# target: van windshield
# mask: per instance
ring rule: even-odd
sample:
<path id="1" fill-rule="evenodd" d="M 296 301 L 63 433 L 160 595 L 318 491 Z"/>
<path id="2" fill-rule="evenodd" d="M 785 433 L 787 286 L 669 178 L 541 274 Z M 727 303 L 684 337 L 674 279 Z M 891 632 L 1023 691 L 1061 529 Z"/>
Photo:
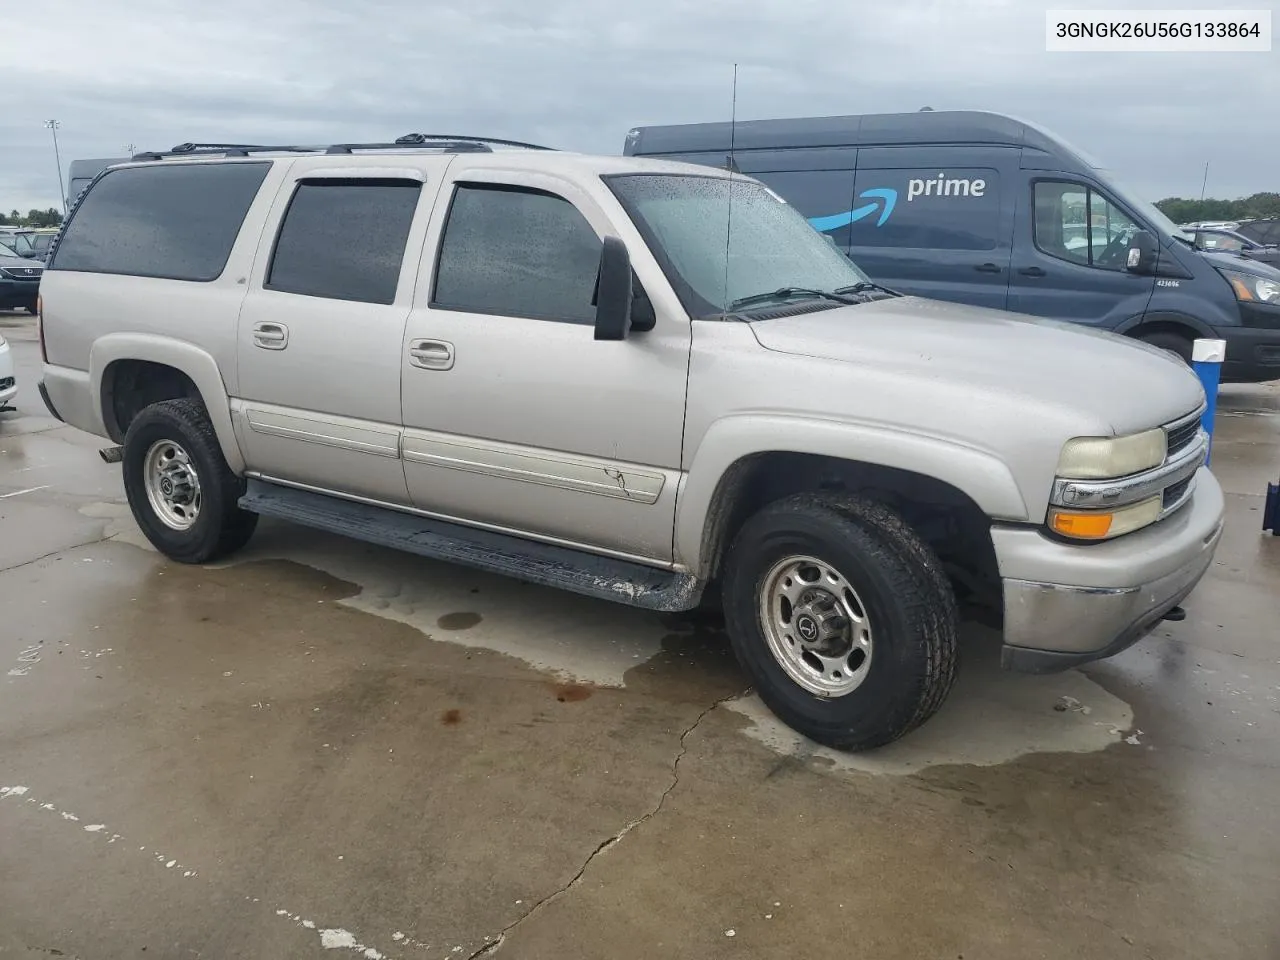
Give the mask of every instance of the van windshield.
<path id="1" fill-rule="evenodd" d="M 1194 245 L 1194 239 L 1192 235 L 1178 226 L 1152 203 L 1139 197 L 1129 190 L 1107 170 L 1099 168 L 1095 171 L 1099 179 L 1115 196 L 1119 200 L 1148 222 L 1151 227 L 1158 231 L 1190 245 Z"/>
<path id="2" fill-rule="evenodd" d="M 789 205 L 759 183 L 748 179 L 658 174 L 624 174 L 604 178 L 646 239 L 691 317 L 700 318 L 724 316 L 730 303 L 786 288 L 828 294 L 869 279 Z"/>

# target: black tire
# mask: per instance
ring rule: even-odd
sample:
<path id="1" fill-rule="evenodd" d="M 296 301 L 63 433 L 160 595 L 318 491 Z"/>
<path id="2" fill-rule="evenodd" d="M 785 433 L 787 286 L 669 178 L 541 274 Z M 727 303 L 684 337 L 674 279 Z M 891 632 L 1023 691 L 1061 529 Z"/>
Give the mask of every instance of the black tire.
<path id="1" fill-rule="evenodd" d="M 885 745 L 914 729 L 937 711 L 949 692 L 956 675 L 958 616 L 953 591 L 935 554 L 897 514 L 878 504 L 855 497 L 827 497 L 807 494 L 787 498 L 766 507 L 743 524 L 727 556 L 724 581 L 725 615 L 734 652 L 768 707 L 789 726 L 821 744 L 850 752 Z M 864 680 L 849 693 L 828 698 L 808 691 L 788 675 L 770 649 L 757 606 L 770 568 L 789 556 L 810 556 L 834 567 L 854 589 L 871 624 L 873 644 Z"/>
<path id="2" fill-rule="evenodd" d="M 162 553 L 175 561 L 194 564 L 207 562 L 227 555 L 247 544 L 256 526 L 257 515 L 238 508 L 237 501 L 244 492 L 244 481 L 232 472 L 222 453 L 212 425 L 201 402 L 190 399 L 174 399 L 146 406 L 131 422 L 125 438 L 122 465 L 124 485 L 133 516 L 150 542 Z M 175 443 L 187 453 L 199 479 L 201 506 L 190 528 L 177 530 L 162 521 L 148 499 L 144 477 L 144 464 L 148 451 L 160 440 Z"/>
<path id="3" fill-rule="evenodd" d="M 1187 364 L 1191 363 L 1193 345 L 1190 338 L 1181 334 L 1169 331 L 1161 331 L 1141 335 L 1137 338 L 1143 342 L 1176 355 Z"/>
<path id="4" fill-rule="evenodd" d="M 26 307 L 27 312 L 31 315 L 36 315 L 38 311 L 36 305 L 31 305 Z"/>

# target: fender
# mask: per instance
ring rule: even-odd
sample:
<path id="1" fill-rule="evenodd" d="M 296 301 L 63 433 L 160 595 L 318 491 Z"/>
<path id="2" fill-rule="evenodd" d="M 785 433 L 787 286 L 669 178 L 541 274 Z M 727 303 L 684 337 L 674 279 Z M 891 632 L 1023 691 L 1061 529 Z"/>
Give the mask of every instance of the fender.
<path id="1" fill-rule="evenodd" d="M 737 415 L 716 421 L 705 434 L 695 454 L 679 495 L 676 520 L 676 561 L 694 571 L 705 569 L 704 535 L 721 479 L 735 462 L 755 454 L 782 452 L 819 455 L 911 471 L 946 482 L 967 494 L 991 519 L 1026 521 L 1028 510 L 1012 474 L 1004 463 L 987 452 L 954 441 L 863 424 L 775 415 Z"/>
<path id="2" fill-rule="evenodd" d="M 1152 311 L 1127 319 L 1116 327 L 1113 332 L 1120 334 L 1127 334 L 1138 327 L 1149 324 L 1176 324 L 1187 327 L 1196 332 L 1200 337 L 1209 338 L 1217 338 L 1217 334 L 1210 325 L 1188 314 L 1169 311 Z"/>
<path id="3" fill-rule="evenodd" d="M 245 461 L 234 432 L 230 412 L 228 393 L 216 360 L 207 352 L 188 342 L 153 334 L 117 333 L 106 335 L 95 341 L 90 351 L 89 372 L 95 416 L 101 424 L 106 422 L 102 405 L 102 377 L 107 367 L 116 360 L 134 360 L 149 361 L 173 367 L 188 376 L 199 391 L 228 465 L 238 476 L 245 470 Z"/>

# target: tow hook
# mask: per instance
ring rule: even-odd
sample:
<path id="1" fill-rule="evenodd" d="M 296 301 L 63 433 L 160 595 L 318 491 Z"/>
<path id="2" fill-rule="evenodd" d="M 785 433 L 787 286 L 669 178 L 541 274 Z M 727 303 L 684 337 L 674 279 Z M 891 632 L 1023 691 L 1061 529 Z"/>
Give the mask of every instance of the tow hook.
<path id="1" fill-rule="evenodd" d="M 107 447 L 99 449 L 99 454 L 103 461 L 107 463 L 121 463 L 123 456 L 123 447 L 118 445 L 116 446 Z"/>

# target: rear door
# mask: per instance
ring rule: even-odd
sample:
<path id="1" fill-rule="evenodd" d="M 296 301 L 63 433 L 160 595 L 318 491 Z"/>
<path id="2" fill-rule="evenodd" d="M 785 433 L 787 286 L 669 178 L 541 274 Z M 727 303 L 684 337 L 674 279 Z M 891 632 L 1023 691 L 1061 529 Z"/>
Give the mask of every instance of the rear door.
<path id="1" fill-rule="evenodd" d="M 858 216 L 851 229 L 849 257 L 872 278 L 904 293 L 996 308 L 1006 306 L 1015 203 L 1007 184 L 1014 151 L 988 148 L 911 145 L 861 148 L 855 184 Z"/>
<path id="2" fill-rule="evenodd" d="M 413 294 L 416 267 L 444 158 L 416 158 L 402 166 L 372 166 L 354 158 L 351 168 L 335 169 L 330 161 L 294 160 L 264 229 L 238 324 L 239 395 L 232 406 L 249 470 L 268 478 L 402 505 L 409 501 L 400 453 L 400 386 L 401 344 Z"/>
<path id="3" fill-rule="evenodd" d="M 1027 170 L 1021 192 L 1024 200 L 1019 209 L 1009 310 L 1112 329 L 1124 321 L 1144 314 L 1155 287 L 1155 277 L 1129 273 L 1125 268 L 1129 240 L 1142 224 L 1095 185 L 1069 175 L 1043 174 Z"/>

